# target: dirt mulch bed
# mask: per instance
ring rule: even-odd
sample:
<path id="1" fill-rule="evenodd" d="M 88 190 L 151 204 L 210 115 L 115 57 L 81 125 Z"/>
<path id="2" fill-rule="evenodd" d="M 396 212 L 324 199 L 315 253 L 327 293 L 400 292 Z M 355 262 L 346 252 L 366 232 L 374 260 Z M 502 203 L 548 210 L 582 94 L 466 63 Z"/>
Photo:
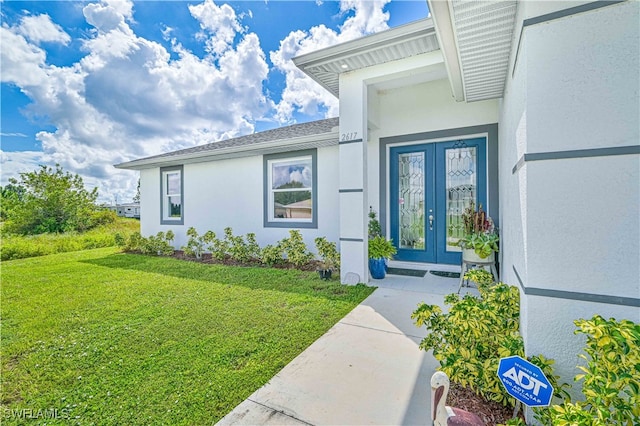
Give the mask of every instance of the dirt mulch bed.
<path id="1" fill-rule="evenodd" d="M 456 383 L 451 383 L 446 405 L 459 408 L 477 414 L 484 423 L 489 426 L 504 424 L 513 417 L 513 409 L 506 407 L 499 403 L 486 401 L 469 388 L 466 388 Z M 521 413 L 518 413 L 518 417 L 524 418 Z"/>
<path id="2" fill-rule="evenodd" d="M 186 256 L 182 250 L 175 250 L 173 255 L 171 257 L 178 259 L 211 264 L 220 264 L 230 266 L 271 267 L 281 269 L 295 269 L 307 271 L 315 271 L 319 269 L 320 263 L 319 261 L 312 261 L 303 266 L 296 266 L 288 262 L 278 263 L 271 266 L 266 265 L 257 260 L 252 260 L 248 262 L 239 262 L 229 257 L 223 260 L 214 259 L 210 253 L 204 253 L 200 259 L 188 256 Z"/>

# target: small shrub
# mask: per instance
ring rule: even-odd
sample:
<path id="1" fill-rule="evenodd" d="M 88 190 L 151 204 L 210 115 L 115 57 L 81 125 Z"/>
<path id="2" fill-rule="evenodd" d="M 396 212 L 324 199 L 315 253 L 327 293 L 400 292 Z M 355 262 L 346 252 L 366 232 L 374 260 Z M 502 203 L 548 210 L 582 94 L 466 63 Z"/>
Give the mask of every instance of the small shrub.
<path id="1" fill-rule="evenodd" d="M 94 226 L 108 225 L 113 223 L 117 220 L 118 216 L 114 211 L 106 209 L 102 209 L 96 211 L 91 214 L 91 221 Z"/>
<path id="2" fill-rule="evenodd" d="M 174 232 L 170 230 L 165 233 L 163 232 L 158 232 L 155 236 L 151 236 L 147 238 L 143 237 L 139 232 L 132 233 L 126 241 L 123 237 L 117 237 L 117 240 L 121 242 L 125 241 L 122 249 L 127 252 L 137 252 L 148 255 L 169 256 L 173 254 L 174 249 L 170 242 L 175 238 Z"/>
<path id="3" fill-rule="evenodd" d="M 315 240 L 315 244 L 323 266 L 326 269 L 334 269 L 339 270 L 340 266 L 340 255 L 336 247 L 336 243 L 327 241 L 326 237 L 317 237 Z"/>
<path id="4" fill-rule="evenodd" d="M 261 248 L 257 242 L 255 233 L 249 233 L 246 235 L 247 245 L 247 252 L 250 259 L 259 259 L 261 254 Z"/>
<path id="5" fill-rule="evenodd" d="M 371 239 L 382 236 L 381 226 L 377 218 L 376 213 L 371 206 L 368 215 L 369 219 L 368 224 L 368 238 Z"/>
<path id="6" fill-rule="evenodd" d="M 169 230 L 165 236 L 165 232 L 159 232 L 154 236 L 150 236 L 147 238 L 142 238 L 141 242 L 140 251 L 144 254 L 156 255 L 160 256 L 162 255 L 169 256 L 174 253 L 174 249 L 170 242 L 174 237 L 173 232 Z"/>
<path id="7" fill-rule="evenodd" d="M 245 263 L 249 262 L 252 258 L 248 244 L 244 240 L 243 236 L 233 236 L 232 228 L 228 227 L 224 229 L 225 235 L 226 246 L 230 257 L 238 262 Z"/>
<path id="8" fill-rule="evenodd" d="M 420 349 L 433 350 L 434 357 L 440 362 L 441 368 L 453 381 L 470 388 L 487 400 L 501 403 L 506 406 L 514 406 L 515 400 L 507 394 L 497 375 L 499 360 L 505 357 L 517 355 L 524 356 L 524 344 L 519 332 L 519 292 L 517 288 L 503 283 L 487 283 L 481 272 L 474 277 L 478 280 L 479 297 L 468 295 L 461 297 L 455 294 L 451 294 L 445 297 L 445 303 L 450 306 L 449 312 L 444 314 L 438 305 L 421 304 L 412 316 L 417 326 L 426 326 L 430 333 L 420 344 Z M 557 377 L 553 376 L 551 368 L 553 361 L 540 356 L 529 358 L 532 362 L 540 367 L 554 387 L 556 396 L 561 397 L 566 396 L 565 385 L 557 385 Z"/>
<path id="9" fill-rule="evenodd" d="M 143 240 L 143 238 L 140 232 L 135 232 L 131 234 L 130 234 L 129 238 L 125 246 L 124 247 L 124 251 L 134 252 L 139 251 L 137 252 L 141 251 L 141 247 Z"/>
<path id="10" fill-rule="evenodd" d="M 260 258 L 262 263 L 271 266 L 284 263 L 284 248 L 279 244 L 274 245 L 267 245 L 261 250 L 261 254 Z"/>
<path id="11" fill-rule="evenodd" d="M 640 383 L 638 379 L 640 372 L 640 325 L 627 320 L 617 321 L 613 319 L 607 320 L 596 314 L 591 320 L 582 319 L 574 321 L 578 329 L 575 334 L 582 333 L 587 335 L 585 354 L 577 355 L 587 361 L 587 365 L 577 367 L 585 374 L 577 374 L 575 381 L 583 380 L 582 392 L 586 400 L 573 403 L 568 401 L 559 405 L 554 405 L 546 409 L 536 410 L 536 418 L 544 424 L 563 425 L 640 425 Z"/>
<path id="12" fill-rule="evenodd" d="M 194 257 L 197 259 L 201 259 L 203 252 L 204 254 L 205 244 L 209 244 L 216 240 L 216 234 L 212 231 L 208 231 L 204 233 L 201 237 L 194 227 L 190 227 L 186 233 L 189 238 L 187 242 L 186 246 L 182 246 L 181 248 L 187 256 Z"/>
<path id="13" fill-rule="evenodd" d="M 300 231 L 296 230 L 289 230 L 290 237 L 281 240 L 280 245 L 286 255 L 286 259 L 292 264 L 298 267 L 304 266 L 313 260 L 314 256 L 307 248 Z"/>
<path id="14" fill-rule="evenodd" d="M 227 240 L 222 240 L 214 238 L 210 243 L 207 248 L 211 253 L 213 258 L 217 260 L 222 261 L 226 259 L 228 255 L 229 249 Z"/>
<path id="15" fill-rule="evenodd" d="M 118 247 L 123 247 L 126 245 L 127 241 L 126 237 L 122 234 L 122 233 L 118 232 L 114 235 L 115 243 Z"/>
<path id="16" fill-rule="evenodd" d="M 493 275 L 489 272 L 484 269 L 471 269 L 464 274 L 464 279 L 469 280 L 475 282 L 478 286 L 483 285 L 491 285 L 494 281 Z"/>

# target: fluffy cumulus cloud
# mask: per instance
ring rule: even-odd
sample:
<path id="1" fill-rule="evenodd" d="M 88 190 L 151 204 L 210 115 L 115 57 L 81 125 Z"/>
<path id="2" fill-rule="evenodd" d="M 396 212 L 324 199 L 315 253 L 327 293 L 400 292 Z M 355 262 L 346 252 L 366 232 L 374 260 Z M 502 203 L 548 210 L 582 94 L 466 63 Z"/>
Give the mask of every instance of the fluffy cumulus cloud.
<path id="1" fill-rule="evenodd" d="M 26 16 L 21 19 L 21 24 L 17 29 L 21 35 L 33 43 L 50 42 L 61 43 L 65 45 L 69 43 L 71 39 L 69 35 L 58 25 L 52 22 L 48 15 L 40 15 L 36 16 Z"/>
<path id="2" fill-rule="evenodd" d="M 338 112 L 338 100 L 298 70 L 290 59 L 304 53 L 386 29 L 389 16 L 382 10 L 389 0 L 342 0 L 341 17 L 344 21 L 337 31 L 323 25 L 291 32 L 269 56 L 274 67 L 285 75 L 286 86 L 277 105 L 264 93 L 269 67 L 258 36 L 242 24 L 243 15 L 238 16 L 232 7 L 209 0 L 185 6 L 200 28 L 194 36 L 206 53 L 199 55 L 184 47 L 175 37 L 172 27 L 163 26 L 164 45 L 136 34 L 134 3 L 126 0 L 97 0 L 78 7 L 90 28 L 76 41 L 46 14 L 35 15 L 25 12 L 12 23 L 4 21 L 0 29 L 1 81 L 15 86 L 32 100 L 26 111 L 31 116 L 46 118 L 54 129 L 36 133 L 44 152 L 0 152 L 3 181 L 21 171 L 34 170 L 38 164 L 60 163 L 65 169 L 81 175 L 89 186 L 98 186 L 103 201 L 129 200 L 136 190 L 136 176 L 133 172 L 113 169 L 112 164 L 253 132 L 256 120 L 276 118 L 281 123 L 292 122 L 294 113 L 303 113 L 314 119 L 320 115 L 335 116 Z M 59 51 L 78 47 L 78 41 L 82 44 L 81 58 L 71 65 L 57 66 L 47 59 L 47 49 L 54 47 Z"/>
<path id="3" fill-rule="evenodd" d="M 84 18 L 93 28 L 83 43 L 84 56 L 77 63 L 62 67 L 49 64 L 42 43 L 70 44 L 71 37 L 47 15 L 25 16 L 14 25 L 3 24 L 1 29 L 2 82 L 15 85 L 32 100 L 30 111 L 49 120 L 57 130 L 39 132 L 36 137 L 42 143 L 43 153 L 2 153 L 3 178 L 15 172 L 34 169 L 33 165 L 59 163 L 68 170 L 82 175 L 88 185 L 97 185 L 104 200 L 129 199 L 136 187 L 135 175 L 128 171 L 113 170 L 112 164 L 252 132 L 254 123 L 268 112 L 272 105 L 262 91 L 269 70 L 258 37 L 243 28 L 231 7 L 217 5 L 211 0 L 188 8 L 200 25 L 199 37 L 209 54 L 201 59 L 172 38 L 170 51 L 159 43 L 137 36 L 132 29 L 134 11 L 132 1 L 107 0 L 88 4 L 83 9 Z"/>
<path id="4" fill-rule="evenodd" d="M 203 3 L 198 5 L 189 5 L 190 13 L 199 20 L 202 32 L 198 34 L 198 38 L 206 40 L 206 47 L 209 52 L 215 55 L 220 55 L 231 47 L 236 36 L 236 34 L 242 31 L 239 21 L 233 8 L 227 4 L 218 7 L 212 0 L 207 0 Z"/>
<path id="5" fill-rule="evenodd" d="M 347 18 L 337 32 L 323 25 L 316 26 L 307 31 L 293 31 L 281 42 L 278 50 L 270 53 L 270 58 L 276 68 L 285 74 L 286 84 L 281 100 L 276 106 L 276 116 L 279 121 L 284 123 L 292 121 L 294 112 L 300 112 L 306 115 L 317 115 L 322 112 L 328 117 L 338 116 L 338 100 L 318 84 L 299 70 L 293 63 L 291 59 L 297 56 L 373 33 L 388 29 L 389 13 L 384 11 L 384 6 L 391 0 L 340 0 L 340 11 L 344 14 L 354 14 Z"/>

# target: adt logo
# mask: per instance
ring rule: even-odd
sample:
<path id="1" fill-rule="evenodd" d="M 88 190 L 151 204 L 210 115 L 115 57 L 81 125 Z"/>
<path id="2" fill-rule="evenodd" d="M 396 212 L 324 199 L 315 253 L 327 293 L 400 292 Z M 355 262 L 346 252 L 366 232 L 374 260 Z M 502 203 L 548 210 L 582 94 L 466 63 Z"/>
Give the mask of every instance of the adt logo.
<path id="1" fill-rule="evenodd" d="M 498 376 L 509 394 L 528 406 L 549 406 L 553 393 L 553 387 L 539 367 L 518 356 L 512 356 L 500 360 L 498 371 Z"/>

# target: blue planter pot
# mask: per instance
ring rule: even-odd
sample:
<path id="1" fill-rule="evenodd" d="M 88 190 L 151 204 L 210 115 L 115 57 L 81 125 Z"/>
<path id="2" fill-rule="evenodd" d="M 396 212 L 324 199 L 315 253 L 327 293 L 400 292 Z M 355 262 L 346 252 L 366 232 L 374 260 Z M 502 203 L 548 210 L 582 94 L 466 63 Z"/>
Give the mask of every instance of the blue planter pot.
<path id="1" fill-rule="evenodd" d="M 381 279 L 385 278 L 386 272 L 386 263 L 384 258 L 380 258 L 376 259 L 369 259 L 369 268 L 372 278 L 377 279 Z"/>

